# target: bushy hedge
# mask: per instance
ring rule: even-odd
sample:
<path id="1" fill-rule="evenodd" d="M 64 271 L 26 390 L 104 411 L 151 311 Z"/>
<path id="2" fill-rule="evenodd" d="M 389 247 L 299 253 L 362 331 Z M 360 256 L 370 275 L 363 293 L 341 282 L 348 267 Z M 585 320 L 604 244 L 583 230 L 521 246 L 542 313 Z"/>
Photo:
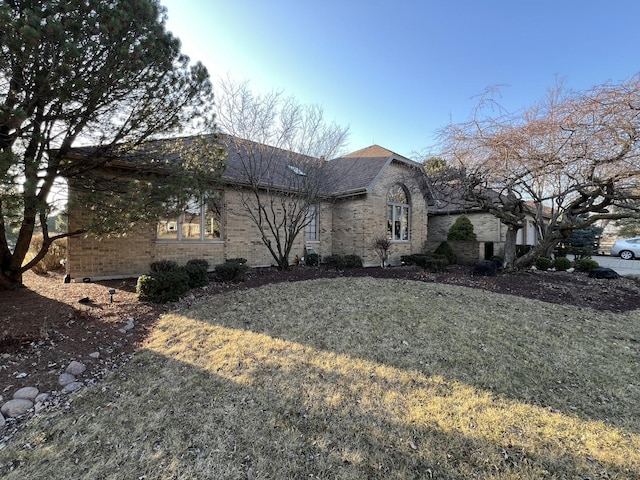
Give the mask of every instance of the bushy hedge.
<path id="1" fill-rule="evenodd" d="M 567 257 L 559 256 L 554 259 L 553 264 L 552 266 L 558 271 L 565 271 L 571 268 L 572 266 L 572 262 Z"/>
<path id="2" fill-rule="evenodd" d="M 539 270 L 545 271 L 551 268 L 552 262 L 550 258 L 544 257 L 540 257 L 536 259 L 535 264 L 536 268 Z"/>
<path id="3" fill-rule="evenodd" d="M 576 260 L 575 265 L 576 270 L 582 272 L 589 272 L 594 269 L 599 267 L 598 262 L 589 258 L 583 258 Z"/>
<path id="4" fill-rule="evenodd" d="M 326 268 L 330 269 L 334 269 L 338 270 L 352 268 L 359 268 L 363 266 L 361 257 L 357 255 L 344 255 L 332 254 L 324 258 L 324 264 Z"/>
<path id="5" fill-rule="evenodd" d="M 333 254 L 324 258 L 324 263 L 326 268 L 340 270 L 345 268 L 345 261 L 343 255 Z"/>
<path id="6" fill-rule="evenodd" d="M 443 241 L 439 245 L 434 252 L 435 255 L 443 256 L 447 258 L 448 262 L 451 264 L 455 264 L 457 261 L 457 257 L 452 247 L 447 241 Z"/>
<path id="7" fill-rule="evenodd" d="M 201 259 L 193 259 L 188 261 L 184 268 L 188 275 L 189 279 L 189 288 L 195 288 L 205 286 L 209 283 L 208 270 L 209 264 L 207 260 Z"/>
<path id="8" fill-rule="evenodd" d="M 404 264 L 409 266 L 414 265 L 430 271 L 443 271 L 449 264 L 449 262 L 445 255 L 427 254 L 413 254 L 409 255 L 401 256 L 401 260 Z"/>
<path id="9" fill-rule="evenodd" d="M 139 277 L 137 282 L 136 291 L 140 300 L 161 303 L 176 301 L 185 293 L 189 290 L 189 276 L 187 272 L 184 268 L 178 268 L 174 270 L 154 272 L 148 275 L 143 275 Z"/>
<path id="10" fill-rule="evenodd" d="M 357 255 L 345 255 L 344 258 L 344 264 L 345 268 L 360 268 L 363 266 L 361 257 Z"/>
<path id="11" fill-rule="evenodd" d="M 150 268 L 151 273 L 167 272 L 174 271 L 178 269 L 179 267 L 178 263 L 172 260 L 162 260 L 151 263 Z"/>
<path id="12" fill-rule="evenodd" d="M 308 266 L 317 266 L 319 263 L 319 255 L 316 253 L 308 253 L 304 256 L 305 264 Z"/>
<path id="13" fill-rule="evenodd" d="M 161 303 L 176 301 L 185 293 L 192 288 L 204 286 L 208 284 L 208 261 L 201 259 L 193 259 L 188 261 L 185 266 L 179 266 L 176 261 L 168 260 L 162 260 L 154 262 L 150 265 L 150 273 L 139 277 L 136 287 L 136 291 L 140 300 Z"/>
<path id="14" fill-rule="evenodd" d="M 237 259 L 228 259 L 222 264 L 215 266 L 215 280 L 218 282 L 230 282 L 234 283 L 241 282 L 245 280 L 248 268 L 246 264 L 246 259 L 239 258 Z"/>

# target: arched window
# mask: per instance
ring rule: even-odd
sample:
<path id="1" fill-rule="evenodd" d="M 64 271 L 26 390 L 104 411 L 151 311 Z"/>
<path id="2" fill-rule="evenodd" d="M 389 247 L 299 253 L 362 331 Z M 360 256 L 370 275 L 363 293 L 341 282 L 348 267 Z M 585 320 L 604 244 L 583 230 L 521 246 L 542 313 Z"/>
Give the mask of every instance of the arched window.
<path id="1" fill-rule="evenodd" d="M 408 192 L 405 186 L 401 184 L 395 184 L 389 190 L 387 194 L 387 230 L 388 238 L 393 241 L 410 241 L 409 235 L 410 227 L 409 223 L 410 215 L 410 200 Z"/>

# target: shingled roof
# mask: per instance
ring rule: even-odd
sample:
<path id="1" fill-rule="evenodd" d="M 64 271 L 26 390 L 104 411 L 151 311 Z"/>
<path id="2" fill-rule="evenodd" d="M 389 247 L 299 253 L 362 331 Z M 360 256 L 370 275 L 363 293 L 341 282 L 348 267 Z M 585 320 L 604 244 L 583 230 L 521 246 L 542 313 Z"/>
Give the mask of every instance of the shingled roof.
<path id="1" fill-rule="evenodd" d="M 423 172 L 422 166 L 418 163 L 404 157 L 378 145 L 373 145 L 327 162 L 326 175 L 326 191 L 330 196 L 340 197 L 365 193 L 369 192 L 379 177 L 389 164 L 396 162 L 416 169 L 420 172 Z"/>
<path id="2" fill-rule="evenodd" d="M 335 159 L 326 160 L 297 153 L 224 134 L 210 135 L 210 140 L 222 146 L 227 153 L 222 181 L 232 184 L 248 184 L 254 181 L 266 188 L 291 188 L 292 174 L 303 176 L 310 174 L 321 175 L 321 193 L 326 196 L 337 198 L 368 193 L 389 164 L 395 162 L 423 172 L 422 165 L 378 145 L 373 145 Z M 136 169 L 147 168 L 151 166 L 158 168 L 179 168 L 182 162 L 178 149 L 163 148 L 164 144 L 172 139 L 149 141 L 147 146 L 122 155 L 109 157 L 106 166 Z M 99 150 L 94 147 L 80 147 L 72 150 L 69 157 L 76 159 L 95 157 Z M 188 146 L 195 137 L 185 137 L 178 139 Z"/>

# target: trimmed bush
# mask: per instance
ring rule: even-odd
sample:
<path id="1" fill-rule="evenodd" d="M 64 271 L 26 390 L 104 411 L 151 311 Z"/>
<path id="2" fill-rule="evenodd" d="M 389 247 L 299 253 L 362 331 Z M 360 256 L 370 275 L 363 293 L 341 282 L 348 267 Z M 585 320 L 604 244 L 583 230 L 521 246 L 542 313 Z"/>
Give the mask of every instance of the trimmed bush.
<path id="1" fill-rule="evenodd" d="M 344 258 L 344 264 L 345 268 L 361 268 L 363 264 L 362 263 L 362 258 L 357 255 L 345 255 Z"/>
<path id="2" fill-rule="evenodd" d="M 172 260 L 162 260 L 151 263 L 150 268 L 151 273 L 167 272 L 174 271 L 179 268 L 178 263 Z"/>
<path id="3" fill-rule="evenodd" d="M 319 263 L 319 255 L 316 253 L 307 253 L 304 258 L 305 262 L 306 265 L 311 266 L 317 266 Z"/>
<path id="4" fill-rule="evenodd" d="M 555 258 L 552 265 L 558 271 L 565 271 L 572 267 L 572 262 L 566 257 L 560 256 Z"/>
<path id="5" fill-rule="evenodd" d="M 327 256 L 324 260 L 326 268 L 340 270 L 345 268 L 345 261 L 343 256 L 335 254 Z"/>
<path id="6" fill-rule="evenodd" d="M 497 255 L 493 255 L 489 260 L 493 262 L 496 266 L 498 271 L 501 271 L 504 267 L 504 260 L 501 256 Z"/>
<path id="7" fill-rule="evenodd" d="M 476 241 L 476 236 L 473 225 L 469 219 L 466 215 L 463 214 L 458 217 L 448 231 L 447 240 L 452 241 Z"/>
<path id="8" fill-rule="evenodd" d="M 535 265 L 538 270 L 545 271 L 549 269 L 551 267 L 552 263 L 551 259 L 550 259 L 546 257 L 540 257 L 535 260 Z"/>
<path id="9" fill-rule="evenodd" d="M 201 259 L 193 259 L 188 261 L 184 268 L 187 273 L 189 277 L 189 288 L 195 288 L 204 286 L 209 283 L 208 274 L 208 268 L 209 264 L 207 260 Z"/>
<path id="10" fill-rule="evenodd" d="M 401 260 L 405 265 L 410 266 L 414 265 L 430 271 L 443 271 L 449 264 L 448 260 L 444 255 L 428 254 L 413 254 L 409 255 L 401 256 Z"/>
<path id="11" fill-rule="evenodd" d="M 589 272 L 594 269 L 599 267 L 599 265 L 596 261 L 589 258 L 583 258 L 576 260 L 575 265 L 576 270 L 583 272 Z"/>
<path id="12" fill-rule="evenodd" d="M 448 262 L 451 264 L 456 264 L 457 258 L 452 246 L 446 241 L 442 241 L 439 245 L 434 252 L 435 255 L 441 255 L 447 258 Z"/>
<path id="13" fill-rule="evenodd" d="M 215 280 L 219 282 L 230 282 L 235 283 L 244 281 L 246 277 L 246 273 L 248 269 L 244 262 L 240 262 L 235 259 L 225 261 L 225 263 L 215 266 Z"/>
<path id="14" fill-rule="evenodd" d="M 189 276 L 184 268 L 179 268 L 169 271 L 155 272 L 149 275 L 143 275 L 139 277 L 136 287 L 136 292 L 140 300 L 158 303 L 163 303 L 177 301 L 185 293 L 189 290 Z"/>
<path id="15" fill-rule="evenodd" d="M 240 257 L 236 257 L 238 258 L 233 258 L 227 259 L 226 258 L 225 263 L 235 263 L 243 265 L 247 263 L 247 259 Z"/>

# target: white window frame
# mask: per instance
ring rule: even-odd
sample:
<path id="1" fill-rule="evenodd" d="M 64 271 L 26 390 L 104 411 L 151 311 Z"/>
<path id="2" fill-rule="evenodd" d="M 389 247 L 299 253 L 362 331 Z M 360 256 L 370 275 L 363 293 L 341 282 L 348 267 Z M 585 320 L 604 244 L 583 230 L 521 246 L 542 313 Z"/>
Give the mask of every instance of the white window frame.
<path id="1" fill-rule="evenodd" d="M 411 241 L 411 209 L 409 193 L 406 187 L 401 184 L 394 184 L 389 190 L 387 197 L 387 206 L 386 210 L 387 222 L 387 234 L 390 241 L 400 243 L 407 243 Z M 395 201 L 391 199 L 391 191 L 395 188 L 401 188 L 405 196 L 407 203 Z"/>
<path id="2" fill-rule="evenodd" d="M 305 240 L 310 242 L 314 242 L 319 241 L 319 207 L 316 203 L 309 206 L 305 217 Z"/>
<path id="3" fill-rule="evenodd" d="M 220 236 L 216 238 L 205 238 L 206 226 L 206 216 L 209 205 L 213 200 L 209 199 L 205 199 L 200 201 L 194 200 L 190 201 L 186 208 L 190 205 L 197 201 L 199 204 L 199 237 L 183 237 L 183 229 L 185 217 L 184 212 L 175 217 L 161 219 L 156 226 L 156 241 L 163 243 L 179 242 L 184 243 L 211 243 L 223 241 L 223 230 L 224 224 L 222 211 L 219 212 Z M 163 222 L 168 226 L 167 231 L 176 231 L 176 238 L 160 238 L 158 235 L 159 227 Z"/>

